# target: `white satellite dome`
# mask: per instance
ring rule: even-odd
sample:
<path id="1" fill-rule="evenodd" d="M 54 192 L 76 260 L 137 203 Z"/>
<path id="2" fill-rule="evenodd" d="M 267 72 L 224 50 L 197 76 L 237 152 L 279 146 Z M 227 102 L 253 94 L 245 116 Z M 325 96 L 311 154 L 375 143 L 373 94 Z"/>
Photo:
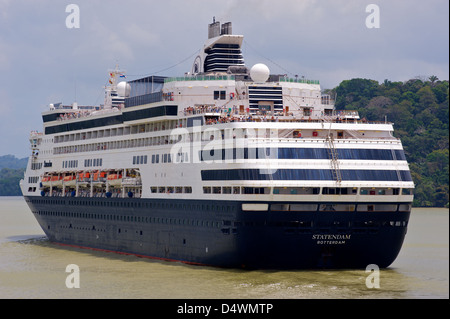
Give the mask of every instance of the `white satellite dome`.
<path id="1" fill-rule="evenodd" d="M 124 97 L 128 97 L 130 94 L 131 86 L 127 82 L 123 81 L 117 84 L 117 94 L 120 96 Z"/>
<path id="2" fill-rule="evenodd" d="M 270 70 L 265 64 L 259 63 L 253 66 L 250 71 L 250 75 L 253 81 L 257 83 L 263 83 L 267 81 L 270 75 Z"/>

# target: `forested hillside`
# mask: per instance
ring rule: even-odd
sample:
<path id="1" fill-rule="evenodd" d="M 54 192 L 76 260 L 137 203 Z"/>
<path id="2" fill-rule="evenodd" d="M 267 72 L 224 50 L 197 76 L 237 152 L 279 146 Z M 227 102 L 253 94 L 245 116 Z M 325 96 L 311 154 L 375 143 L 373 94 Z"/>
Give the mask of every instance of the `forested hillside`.
<path id="1" fill-rule="evenodd" d="M 27 164 L 29 158 L 25 158 L 19 159 L 12 155 L 3 155 L 5 156 L 0 156 L 0 170 L 4 168 L 14 169 L 18 169 L 25 168 Z"/>
<path id="2" fill-rule="evenodd" d="M 4 168 L 0 170 L 0 196 L 18 196 L 22 195 L 19 184 L 20 180 L 23 179 L 25 169 L 16 169 Z"/>
<path id="3" fill-rule="evenodd" d="M 375 121 L 382 121 L 387 120 L 394 123 L 395 136 L 401 138 L 416 187 L 415 194 L 414 206 L 423 206 L 448 207 L 449 199 L 449 81 L 440 81 L 435 75 L 425 79 L 416 78 L 405 82 L 393 82 L 386 80 L 381 84 L 376 81 L 367 79 L 355 79 L 343 81 L 337 88 L 330 91 L 336 95 L 336 109 L 358 110 L 360 117 Z"/>
<path id="4" fill-rule="evenodd" d="M 21 194 L 19 183 L 21 178 L 23 178 L 25 169 L 27 164 L 27 158 L 19 159 L 12 155 L 5 155 L 0 157 L 0 196 L 20 196 Z"/>

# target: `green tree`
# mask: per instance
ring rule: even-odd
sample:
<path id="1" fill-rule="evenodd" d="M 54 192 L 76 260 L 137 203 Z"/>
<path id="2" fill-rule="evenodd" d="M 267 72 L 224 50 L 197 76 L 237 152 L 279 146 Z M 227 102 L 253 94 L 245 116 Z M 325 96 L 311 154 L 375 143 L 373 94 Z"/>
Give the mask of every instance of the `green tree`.
<path id="1" fill-rule="evenodd" d="M 429 79 L 432 85 L 438 80 L 438 77 L 434 75 L 433 75 L 429 77 Z"/>
<path id="2" fill-rule="evenodd" d="M 449 81 L 441 81 L 435 76 L 412 79 L 404 82 L 392 82 L 387 79 L 381 84 L 375 81 L 366 79 L 355 79 L 343 81 L 339 86 L 331 91 L 337 92 L 336 109 L 358 110 L 360 117 L 365 117 L 369 120 L 384 120 L 384 115 L 390 121 L 395 123 L 395 136 L 401 138 L 416 188 L 414 206 L 448 206 L 449 198 L 448 159 L 449 137 Z"/>
<path id="3" fill-rule="evenodd" d="M 19 183 L 22 178 L 24 173 L 24 169 L 14 169 L 4 168 L 0 170 L 0 196 L 20 196 L 21 194 Z"/>
<path id="4" fill-rule="evenodd" d="M 336 104 L 336 109 L 345 109 L 348 104 L 352 105 L 358 108 L 366 105 L 365 101 L 368 101 L 377 95 L 379 85 L 377 81 L 366 79 L 362 79 L 358 78 L 356 79 L 346 80 L 341 83 L 335 90 L 337 95 Z"/>

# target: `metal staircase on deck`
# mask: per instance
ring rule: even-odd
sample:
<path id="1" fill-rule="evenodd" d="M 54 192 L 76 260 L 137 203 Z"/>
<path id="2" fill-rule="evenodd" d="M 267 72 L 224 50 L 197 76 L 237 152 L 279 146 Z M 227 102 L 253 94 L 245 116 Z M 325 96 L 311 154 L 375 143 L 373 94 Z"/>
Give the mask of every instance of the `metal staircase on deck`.
<path id="1" fill-rule="evenodd" d="M 333 177 L 334 180 L 336 180 L 337 184 L 341 184 L 342 178 L 341 172 L 339 167 L 339 163 L 338 154 L 334 144 L 334 140 L 332 134 L 328 135 L 326 139 L 328 146 L 327 150 L 331 165 L 331 170 Z"/>

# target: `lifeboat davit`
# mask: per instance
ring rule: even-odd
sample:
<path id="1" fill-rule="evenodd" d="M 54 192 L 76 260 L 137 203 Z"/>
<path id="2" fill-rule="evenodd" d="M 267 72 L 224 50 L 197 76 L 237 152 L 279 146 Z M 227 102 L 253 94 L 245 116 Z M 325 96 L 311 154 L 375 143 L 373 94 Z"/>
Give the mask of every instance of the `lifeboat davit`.
<path id="1" fill-rule="evenodd" d="M 106 181 L 106 172 L 102 172 L 96 171 L 98 172 L 94 172 L 93 175 L 92 181 L 94 185 L 94 187 L 102 187 L 104 182 Z"/>
<path id="2" fill-rule="evenodd" d="M 89 173 L 80 172 L 82 173 L 78 173 L 77 180 L 78 186 L 83 187 L 87 187 L 88 184 L 90 180 L 90 176 Z"/>

